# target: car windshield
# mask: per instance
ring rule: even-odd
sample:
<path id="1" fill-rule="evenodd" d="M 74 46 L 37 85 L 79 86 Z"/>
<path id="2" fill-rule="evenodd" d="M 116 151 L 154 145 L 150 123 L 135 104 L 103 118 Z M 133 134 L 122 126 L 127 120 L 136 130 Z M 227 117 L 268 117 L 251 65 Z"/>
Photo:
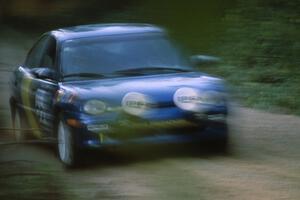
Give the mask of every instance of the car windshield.
<path id="1" fill-rule="evenodd" d="M 117 36 L 88 38 L 83 38 L 64 41 L 62 48 L 61 61 L 63 77 L 67 77 L 69 79 L 81 77 L 87 78 L 86 74 L 92 74 L 94 78 L 97 75 L 107 76 L 112 75 L 139 75 L 153 73 L 164 73 L 186 71 L 191 70 L 186 62 L 178 51 L 165 37 L 159 36 L 134 35 L 134 36 Z M 84 74 L 84 76 L 79 75 Z"/>

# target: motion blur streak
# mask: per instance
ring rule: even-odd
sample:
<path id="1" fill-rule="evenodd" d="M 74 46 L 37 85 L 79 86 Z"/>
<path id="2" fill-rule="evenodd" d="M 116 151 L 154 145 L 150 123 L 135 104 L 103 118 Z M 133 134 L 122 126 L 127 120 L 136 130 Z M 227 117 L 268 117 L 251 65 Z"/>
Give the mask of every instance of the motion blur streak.
<path id="1" fill-rule="evenodd" d="M 30 96 L 27 94 L 30 94 L 30 92 L 28 92 L 31 82 L 29 78 L 24 77 L 22 85 L 22 91 L 23 91 L 21 95 L 22 95 L 22 100 L 24 104 L 25 105 L 29 107 L 30 107 Z M 41 132 L 39 131 L 39 127 L 35 117 L 32 113 L 33 112 L 28 112 L 28 109 L 27 112 L 25 112 L 27 118 L 29 122 L 30 126 L 33 130 L 33 134 L 38 138 L 42 137 L 41 136 Z"/>

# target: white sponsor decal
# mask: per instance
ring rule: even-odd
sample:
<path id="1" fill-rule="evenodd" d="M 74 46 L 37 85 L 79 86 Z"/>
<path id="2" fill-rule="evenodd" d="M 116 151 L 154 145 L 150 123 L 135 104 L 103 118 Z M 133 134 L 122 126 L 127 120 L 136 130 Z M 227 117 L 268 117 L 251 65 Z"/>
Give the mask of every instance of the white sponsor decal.
<path id="1" fill-rule="evenodd" d="M 130 92 L 125 95 L 122 100 L 122 106 L 124 111 L 130 114 L 138 116 L 141 116 L 150 109 L 153 104 L 153 102 L 150 97 L 141 93 L 135 92 Z"/>
<path id="2" fill-rule="evenodd" d="M 192 88 L 179 88 L 175 93 L 173 97 L 174 102 L 176 106 L 184 110 L 191 111 L 201 111 L 201 103 L 203 103 L 203 97 L 204 96 L 200 95 L 200 91 L 197 90 Z"/>

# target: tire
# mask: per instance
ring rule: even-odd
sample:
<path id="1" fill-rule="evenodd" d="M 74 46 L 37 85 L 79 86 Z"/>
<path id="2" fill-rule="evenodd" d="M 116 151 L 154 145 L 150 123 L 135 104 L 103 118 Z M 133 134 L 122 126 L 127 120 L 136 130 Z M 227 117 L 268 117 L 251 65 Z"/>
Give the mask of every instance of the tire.
<path id="1" fill-rule="evenodd" d="M 224 137 L 224 138 L 214 141 L 214 145 L 215 145 L 217 151 L 223 153 L 227 154 L 228 152 L 229 154 L 229 150 L 228 137 Z"/>
<path id="2" fill-rule="evenodd" d="M 220 152 L 225 153 L 225 154 L 229 153 L 229 132 L 227 123 L 225 123 L 221 125 L 220 129 L 221 133 L 222 133 L 220 137 L 214 140 L 213 141 L 213 145 L 219 153 Z"/>
<path id="3" fill-rule="evenodd" d="M 74 167 L 78 165 L 80 159 L 79 152 L 75 142 L 75 138 L 73 133 L 72 133 L 71 129 L 63 120 L 59 120 L 58 124 L 57 125 L 57 141 L 58 139 L 57 148 L 58 156 L 61 162 L 67 167 Z"/>
<path id="4" fill-rule="evenodd" d="M 229 153 L 229 135 L 228 126 L 226 122 L 222 123 L 217 123 L 209 124 L 203 133 L 202 138 L 203 140 L 199 143 L 206 149 L 212 152 L 220 153 L 225 154 Z"/>

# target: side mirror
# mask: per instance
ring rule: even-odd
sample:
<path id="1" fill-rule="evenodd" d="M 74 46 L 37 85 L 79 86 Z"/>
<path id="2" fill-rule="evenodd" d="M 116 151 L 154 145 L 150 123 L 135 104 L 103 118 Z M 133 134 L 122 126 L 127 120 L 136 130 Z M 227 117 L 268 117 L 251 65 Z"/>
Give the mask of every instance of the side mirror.
<path id="1" fill-rule="evenodd" d="M 33 68 L 32 70 L 31 68 L 31 73 L 38 78 L 43 79 L 55 80 L 57 78 L 57 74 L 53 69 L 47 68 Z"/>
<path id="2" fill-rule="evenodd" d="M 221 58 L 213 56 L 205 55 L 194 55 L 190 57 L 190 60 L 192 64 L 197 65 L 208 65 L 217 64 L 221 62 L 222 60 Z"/>

